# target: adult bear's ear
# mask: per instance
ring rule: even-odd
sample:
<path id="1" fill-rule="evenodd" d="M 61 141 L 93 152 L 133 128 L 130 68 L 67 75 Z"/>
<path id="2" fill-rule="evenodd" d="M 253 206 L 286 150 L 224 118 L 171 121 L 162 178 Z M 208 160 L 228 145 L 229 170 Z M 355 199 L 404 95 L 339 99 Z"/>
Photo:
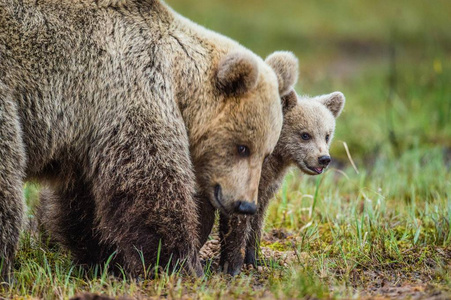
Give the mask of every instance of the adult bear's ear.
<path id="1" fill-rule="evenodd" d="M 254 57 L 247 53 L 243 52 L 234 52 L 227 55 L 220 61 L 217 76 L 220 89 L 229 95 L 241 95 L 255 88 L 256 87 L 259 74 L 258 62 Z"/>
<path id="2" fill-rule="evenodd" d="M 330 94 L 322 95 L 314 98 L 320 102 L 328 108 L 336 119 L 341 113 L 344 107 L 345 103 L 345 97 L 342 93 L 337 91 Z"/>
<path id="3" fill-rule="evenodd" d="M 284 114 L 294 108 L 297 104 L 298 99 L 297 94 L 294 89 L 291 89 L 286 95 L 281 97 L 281 101 L 283 112 Z"/>
<path id="4" fill-rule="evenodd" d="M 279 85 L 279 93 L 281 97 L 282 97 L 288 94 L 296 83 L 298 79 L 298 60 L 293 53 L 286 51 L 277 51 L 267 57 L 265 61 L 275 72 L 277 76 Z"/>

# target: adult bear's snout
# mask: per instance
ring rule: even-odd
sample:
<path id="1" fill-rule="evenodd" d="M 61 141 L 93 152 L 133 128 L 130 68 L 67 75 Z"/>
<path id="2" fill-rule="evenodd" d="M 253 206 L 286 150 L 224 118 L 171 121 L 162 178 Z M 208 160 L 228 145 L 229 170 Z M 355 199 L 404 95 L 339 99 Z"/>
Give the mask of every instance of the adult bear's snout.
<path id="1" fill-rule="evenodd" d="M 236 205 L 235 206 L 235 212 L 241 214 L 245 214 L 252 215 L 256 213 L 257 207 L 255 203 L 244 201 L 237 201 Z"/>

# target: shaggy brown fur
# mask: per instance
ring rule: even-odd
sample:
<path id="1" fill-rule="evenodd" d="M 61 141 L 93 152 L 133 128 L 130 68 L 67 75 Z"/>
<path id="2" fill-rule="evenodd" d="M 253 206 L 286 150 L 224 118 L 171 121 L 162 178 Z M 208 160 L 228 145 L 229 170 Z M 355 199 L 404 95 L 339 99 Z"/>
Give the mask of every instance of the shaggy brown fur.
<path id="1" fill-rule="evenodd" d="M 239 273 L 244 260 L 248 264 L 256 264 L 259 243 L 265 214 L 269 202 L 278 190 L 289 167 L 295 165 L 305 173 L 311 175 L 322 173 L 328 162 L 321 162 L 321 157 L 329 156 L 328 150 L 334 133 L 335 125 L 335 119 L 342 111 L 345 101 L 344 95 L 338 92 L 313 98 L 299 97 L 293 91 L 282 99 L 284 114 L 284 122 L 280 138 L 273 152 L 264 162 L 259 187 L 259 201 L 257 214 L 253 216 L 230 216 L 220 213 L 220 227 L 221 251 L 220 264 L 224 272 L 234 275 Z M 200 232 L 201 243 L 204 244 L 211 230 L 214 219 L 206 218 L 207 222 L 201 222 L 209 228 L 202 228 Z M 306 141 L 301 137 L 306 133 L 310 136 Z M 205 212 L 209 206 L 204 202 Z M 211 211 L 209 215 L 215 215 Z M 204 216 L 208 213 L 204 212 Z"/>
<path id="2" fill-rule="evenodd" d="M 155 264 L 158 246 L 161 242 L 160 265 L 186 258 L 188 270 L 202 273 L 198 260 L 197 211 L 193 196 L 196 185 L 200 185 L 210 201 L 227 213 L 234 211 L 250 212 L 250 204 L 255 205 L 262 159 L 275 147 L 282 124 L 282 112 L 278 92 L 288 89 L 285 78 L 291 76 L 284 66 L 272 69 L 257 56 L 235 42 L 190 22 L 157 0 L 58 0 L 30 1 L 0 0 L 0 255 L 5 265 L 3 272 L 9 269 L 16 248 L 22 216 L 22 184 L 25 179 L 34 179 L 46 185 L 40 210 L 41 224 L 61 243 L 72 251 L 76 260 L 81 263 L 101 262 L 113 251 L 117 252 L 116 259 L 131 274 L 140 274 L 144 268 L 138 250 L 142 252 L 146 264 Z M 244 157 L 239 154 L 240 145 L 246 146 L 251 155 Z M 200 175 L 196 184 L 194 170 Z"/>

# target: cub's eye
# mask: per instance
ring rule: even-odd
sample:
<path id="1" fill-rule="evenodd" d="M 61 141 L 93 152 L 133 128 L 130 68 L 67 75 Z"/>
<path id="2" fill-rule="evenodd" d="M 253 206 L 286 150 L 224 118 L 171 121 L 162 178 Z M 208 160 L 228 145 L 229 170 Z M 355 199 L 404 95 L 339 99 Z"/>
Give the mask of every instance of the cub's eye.
<path id="1" fill-rule="evenodd" d="M 303 133 L 302 132 L 301 137 L 303 140 L 307 140 L 311 139 L 311 138 L 310 134 L 306 133 Z"/>
<path id="2" fill-rule="evenodd" d="M 242 157 L 248 157 L 250 155 L 250 151 L 248 147 L 243 145 L 238 145 L 237 148 L 238 155 Z"/>
<path id="3" fill-rule="evenodd" d="M 329 135 L 326 135 L 326 142 L 328 142 L 330 137 Z"/>
<path id="4" fill-rule="evenodd" d="M 263 163 L 266 163 L 267 162 L 270 155 L 271 154 L 269 154 L 265 156 L 264 159 Z"/>

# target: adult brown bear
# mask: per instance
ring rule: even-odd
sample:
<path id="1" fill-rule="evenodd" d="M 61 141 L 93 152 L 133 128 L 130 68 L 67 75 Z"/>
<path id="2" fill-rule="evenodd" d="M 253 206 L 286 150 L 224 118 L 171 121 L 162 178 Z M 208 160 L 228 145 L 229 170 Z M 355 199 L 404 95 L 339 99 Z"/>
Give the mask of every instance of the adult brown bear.
<path id="1" fill-rule="evenodd" d="M 92 0 L 52 0 L 34 1 L 0 0 L 0 254 L 4 273 L 9 270 L 17 245 L 22 218 L 23 202 L 22 187 L 24 180 L 35 179 L 43 184 L 48 198 L 41 208 L 46 227 L 60 243 L 71 250 L 76 260 L 81 263 L 98 263 L 115 250 L 118 262 L 130 273 L 139 275 L 143 270 L 142 252 L 145 264 L 155 263 L 160 246 L 159 264 L 177 264 L 180 259 L 187 259 L 186 267 L 198 274 L 202 272 L 198 259 L 197 212 L 193 196 L 196 185 L 206 192 L 211 201 L 226 212 L 253 213 L 255 209 L 262 161 L 275 147 L 282 124 L 280 98 L 292 86 L 296 68 L 293 57 L 286 53 L 275 54 L 271 65 L 281 66 L 273 69 L 253 53 L 231 40 L 197 25 L 172 11 L 165 3 L 157 0 L 98 1 Z M 197 184 L 193 171 L 199 174 Z"/>

